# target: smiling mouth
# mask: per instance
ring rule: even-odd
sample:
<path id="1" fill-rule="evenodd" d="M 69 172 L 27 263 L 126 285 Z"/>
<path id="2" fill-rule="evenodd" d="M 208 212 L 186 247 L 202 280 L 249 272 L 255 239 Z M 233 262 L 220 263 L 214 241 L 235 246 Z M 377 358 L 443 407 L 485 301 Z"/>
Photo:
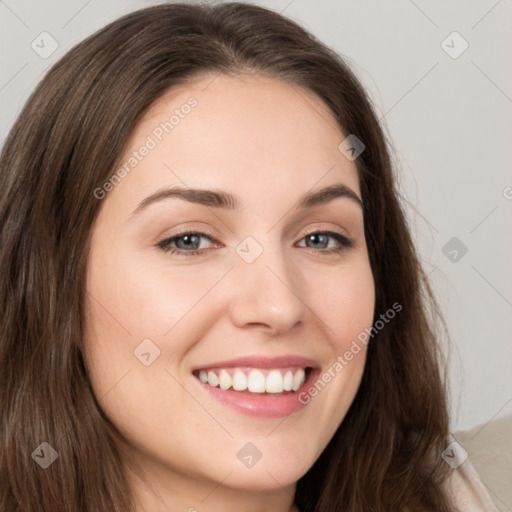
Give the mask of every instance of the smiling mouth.
<path id="1" fill-rule="evenodd" d="M 223 391 L 229 390 L 251 395 L 251 394 L 275 396 L 286 395 L 294 393 L 302 386 L 308 377 L 312 369 L 311 367 L 290 366 L 290 367 L 272 369 L 268 368 L 237 367 L 221 368 L 211 368 L 203 370 L 194 370 L 193 375 L 205 384 Z"/>

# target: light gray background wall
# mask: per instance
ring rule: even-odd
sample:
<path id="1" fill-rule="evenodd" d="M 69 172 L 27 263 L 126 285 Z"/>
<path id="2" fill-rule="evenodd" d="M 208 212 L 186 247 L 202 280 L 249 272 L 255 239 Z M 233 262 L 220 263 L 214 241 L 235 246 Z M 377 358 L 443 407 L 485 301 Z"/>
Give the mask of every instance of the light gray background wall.
<path id="1" fill-rule="evenodd" d="M 253 3 L 273 8 L 296 20 L 345 57 L 369 90 L 395 146 L 401 181 L 413 229 L 429 279 L 442 306 L 453 343 L 450 359 L 453 430 L 466 429 L 512 413 L 512 178 L 511 169 L 512 151 L 512 4 L 510 0 L 452 1 L 434 0 L 354 1 L 260 0 Z M 72 46 L 94 31 L 123 14 L 157 2 L 138 0 L 44 0 L 0 0 L 1 73 L 0 78 L 0 141 L 4 140 L 23 103 L 48 68 Z"/>

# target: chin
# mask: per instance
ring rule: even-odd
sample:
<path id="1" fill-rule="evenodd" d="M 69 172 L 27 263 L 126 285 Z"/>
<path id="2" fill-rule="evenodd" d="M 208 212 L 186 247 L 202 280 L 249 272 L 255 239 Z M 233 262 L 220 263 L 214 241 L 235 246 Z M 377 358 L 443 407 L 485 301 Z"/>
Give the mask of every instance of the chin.
<path id="1" fill-rule="evenodd" d="M 226 464 L 223 477 L 232 471 L 225 483 L 230 486 L 249 491 L 270 491 L 294 485 L 312 466 L 316 460 L 317 454 L 311 449 L 314 445 L 311 440 L 296 440 L 292 443 L 284 443 L 277 437 L 272 440 L 266 439 L 258 439 L 253 442 L 249 441 L 245 444 L 238 442 L 242 445 L 241 454 L 237 457 L 236 464 Z M 250 460 L 250 455 L 244 457 L 245 453 L 252 455 L 254 459 Z"/>
<path id="2" fill-rule="evenodd" d="M 260 461 L 257 465 L 250 469 L 238 468 L 229 476 L 225 482 L 229 486 L 239 490 L 250 491 L 269 492 L 295 485 L 298 480 L 309 470 L 314 461 L 298 466 L 292 463 L 285 461 L 272 461 L 265 465 Z"/>

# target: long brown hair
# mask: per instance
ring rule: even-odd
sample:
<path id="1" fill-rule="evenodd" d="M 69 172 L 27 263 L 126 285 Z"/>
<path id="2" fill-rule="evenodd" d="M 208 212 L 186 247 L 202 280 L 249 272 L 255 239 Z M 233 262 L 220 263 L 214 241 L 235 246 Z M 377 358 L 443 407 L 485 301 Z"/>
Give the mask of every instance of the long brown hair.
<path id="1" fill-rule="evenodd" d="M 387 141 L 366 92 L 342 58 L 295 23 L 274 12 L 249 4 L 229 3 L 209 6 L 179 3 L 150 7 L 120 18 L 76 46 L 51 68 L 26 104 L 9 135 L 2 152 L 0 174 L 0 483 L 0 508 L 3 512 L 108 511 L 134 511 L 132 497 L 116 447 L 122 436 L 103 413 L 91 388 L 83 356 L 84 330 L 85 276 L 91 230 L 101 202 L 93 193 L 109 179 L 133 129 L 152 103 L 169 89 L 205 74 L 249 72 L 275 78 L 313 91 L 329 106 L 343 134 L 355 134 L 367 147 L 356 161 L 364 206 L 365 232 L 376 289 L 375 320 L 395 302 L 404 309 L 370 341 L 362 383 L 350 410 L 324 452 L 309 471 L 298 481 L 295 501 L 301 512 L 334 512 L 451 510 L 442 489 L 446 466 L 439 455 L 447 444 L 448 419 L 439 348 L 433 326 L 437 309 L 414 249 L 396 188 Z M 57 451 L 59 459 L 45 470 L 33 461 L 33 452 L 45 441 Z"/>

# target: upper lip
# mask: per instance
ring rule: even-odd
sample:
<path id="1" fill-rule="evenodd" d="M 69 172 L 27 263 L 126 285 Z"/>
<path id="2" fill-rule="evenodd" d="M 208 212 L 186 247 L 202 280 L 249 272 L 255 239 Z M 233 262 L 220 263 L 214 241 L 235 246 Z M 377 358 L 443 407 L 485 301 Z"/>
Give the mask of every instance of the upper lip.
<path id="1" fill-rule="evenodd" d="M 234 359 L 219 361 L 209 364 L 202 365 L 194 367 L 192 371 L 205 370 L 215 368 L 244 367 L 263 368 L 269 369 L 272 368 L 281 368 L 291 366 L 309 367 L 317 369 L 319 366 L 318 362 L 312 359 L 294 355 L 285 355 L 276 357 L 254 356 L 244 356 Z"/>

